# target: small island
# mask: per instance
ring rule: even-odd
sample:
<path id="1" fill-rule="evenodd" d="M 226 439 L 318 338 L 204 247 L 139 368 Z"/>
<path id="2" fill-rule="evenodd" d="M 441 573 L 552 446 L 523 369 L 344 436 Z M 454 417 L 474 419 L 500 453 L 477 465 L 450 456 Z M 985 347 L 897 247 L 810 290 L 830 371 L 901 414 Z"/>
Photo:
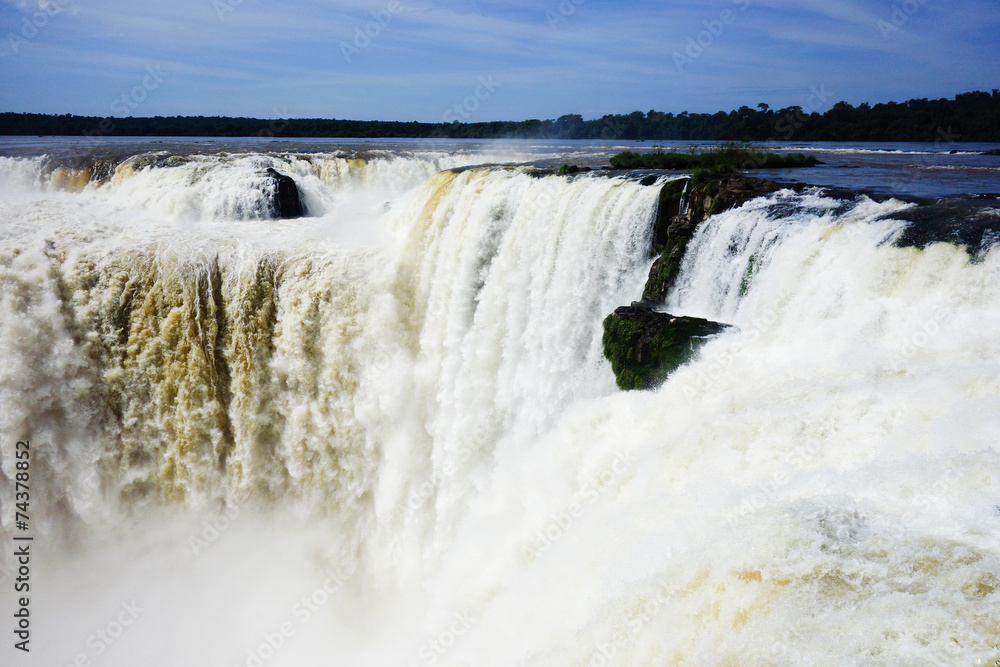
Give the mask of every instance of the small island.
<path id="1" fill-rule="evenodd" d="M 757 169 L 777 169 L 810 167 L 821 163 L 813 156 L 800 153 L 781 154 L 759 150 L 750 144 L 734 142 L 724 142 L 704 152 L 668 152 L 658 148 L 651 152 L 642 154 L 632 151 L 626 151 L 613 156 L 610 161 L 612 168 L 617 169 L 702 170 L 715 174 Z"/>

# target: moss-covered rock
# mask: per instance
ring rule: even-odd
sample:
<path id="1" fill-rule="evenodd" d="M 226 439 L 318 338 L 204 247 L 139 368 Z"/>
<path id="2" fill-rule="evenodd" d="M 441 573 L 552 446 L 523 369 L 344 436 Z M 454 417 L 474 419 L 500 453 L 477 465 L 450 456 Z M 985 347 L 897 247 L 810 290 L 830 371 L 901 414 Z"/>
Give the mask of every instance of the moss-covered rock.
<path id="1" fill-rule="evenodd" d="M 668 226 L 680 215 L 686 193 L 690 186 L 691 178 L 681 178 L 666 182 L 661 188 L 656 218 L 654 223 L 653 246 L 655 252 L 659 253 L 671 234 Z"/>
<path id="2" fill-rule="evenodd" d="M 649 304 L 635 303 L 617 309 L 604 320 L 603 348 L 605 357 L 611 362 L 618 386 L 624 390 L 653 388 L 663 382 L 669 374 L 691 359 L 708 338 L 725 330 L 727 325 L 700 318 L 675 316 L 652 310 Z"/>
<path id="3" fill-rule="evenodd" d="M 561 176 L 571 175 L 579 173 L 590 172 L 592 168 L 588 167 L 581 167 L 576 165 L 564 164 L 558 169 L 557 174 Z"/>
<path id="4" fill-rule="evenodd" d="M 664 303 L 669 292 L 680 272 L 682 262 L 687 245 L 693 233 L 693 225 L 690 230 L 678 227 L 673 235 L 669 236 L 661 247 L 660 254 L 654 262 L 649 272 L 642 297 L 644 300 L 656 303 Z"/>
<path id="5" fill-rule="evenodd" d="M 739 292 L 740 298 L 746 295 L 761 264 L 761 258 L 760 253 L 755 252 L 749 257 L 748 266 L 741 280 Z"/>

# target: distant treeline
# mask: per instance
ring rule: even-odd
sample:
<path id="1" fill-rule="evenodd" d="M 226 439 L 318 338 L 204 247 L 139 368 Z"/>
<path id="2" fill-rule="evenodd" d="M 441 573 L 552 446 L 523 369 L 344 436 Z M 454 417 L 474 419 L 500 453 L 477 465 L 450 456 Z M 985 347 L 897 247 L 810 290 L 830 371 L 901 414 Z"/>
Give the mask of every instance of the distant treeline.
<path id="1" fill-rule="evenodd" d="M 977 91 L 957 95 L 954 99 L 916 99 L 901 103 L 862 104 L 856 107 L 841 101 L 824 113 L 809 112 L 796 105 L 775 111 L 763 103 L 754 108 L 744 106 L 730 112 L 679 114 L 650 111 L 585 120 L 579 115 L 566 115 L 554 120 L 501 121 L 476 123 L 436 123 L 301 119 L 271 120 L 219 117 L 121 117 L 105 118 L 64 115 L 0 113 L 0 135 L 25 135 L 150 136 L 402 138 L 513 138 L 546 139 L 796 141 L 959 141 L 1000 142 L 1000 89 L 990 93 Z"/>

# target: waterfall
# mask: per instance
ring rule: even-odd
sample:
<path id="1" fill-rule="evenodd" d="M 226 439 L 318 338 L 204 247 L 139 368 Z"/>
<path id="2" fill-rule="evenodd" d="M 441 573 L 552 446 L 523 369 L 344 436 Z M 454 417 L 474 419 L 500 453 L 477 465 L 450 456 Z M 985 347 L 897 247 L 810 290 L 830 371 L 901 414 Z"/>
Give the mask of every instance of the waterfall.
<path id="1" fill-rule="evenodd" d="M 602 319 L 643 293 L 660 187 L 592 172 L 569 178 L 464 156 L 149 153 L 120 160 L 107 177 L 55 175 L 45 158 L 0 158 L 0 501 L 3 523 L 0 586 L 11 586 L 16 440 L 30 439 L 37 660 L 70 665 L 79 657 L 109 665 L 381 665 L 872 664 L 972 664 L 1000 657 L 997 416 L 1000 253 L 943 243 L 908 248 L 898 242 L 913 204 L 782 191 L 709 218 L 692 239 L 665 309 L 733 324 L 655 391 L 620 392 L 601 352 Z M 312 216 L 275 222 L 250 215 L 255 174 L 269 166 L 295 177 Z M 123 612 L 135 623 L 108 635 Z"/>
<path id="2" fill-rule="evenodd" d="M 383 248 L 304 244 L 289 223 L 255 223 L 233 238 L 224 225 L 122 234 L 113 226 L 68 224 L 24 235 L 5 246 L 2 341 L 23 346 L 7 352 L 11 387 L 21 375 L 38 378 L 36 393 L 22 386 L 9 394 L 6 410 L 10 432 L 34 433 L 42 448 L 37 467 L 52 466 L 51 504 L 84 516 L 95 494 L 73 490 L 79 479 L 99 478 L 102 494 L 130 507 L 150 502 L 232 506 L 296 498 L 313 509 L 355 519 L 386 502 L 399 507 L 429 479 L 443 514 L 470 490 L 469 474 L 488 460 L 503 437 L 518 440 L 543 431 L 567 404 L 614 391 L 600 348 L 600 322 L 606 313 L 641 289 L 657 192 L 632 182 L 595 178 L 534 177 L 517 170 L 471 169 L 439 172 L 368 224 L 392 228 L 399 242 Z M 107 187 L 147 187 L 163 198 L 191 173 L 163 167 L 130 175 L 127 160 Z M 375 187 L 361 180 L 339 184 L 342 199 L 365 199 Z M 38 437 L 47 421 L 70 425 L 80 433 Z M 226 178 L 232 166 L 223 162 L 201 181 Z M 88 442 L 84 461 L 71 446 L 76 439 Z M 386 459 L 390 447 L 401 447 L 400 460 Z"/>

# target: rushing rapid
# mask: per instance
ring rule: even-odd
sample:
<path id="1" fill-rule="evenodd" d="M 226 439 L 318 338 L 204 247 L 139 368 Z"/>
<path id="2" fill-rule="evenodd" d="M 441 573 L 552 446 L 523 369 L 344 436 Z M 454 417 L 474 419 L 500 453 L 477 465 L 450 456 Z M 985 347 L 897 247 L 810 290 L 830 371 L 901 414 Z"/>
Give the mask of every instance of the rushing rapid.
<path id="1" fill-rule="evenodd" d="M 695 233 L 664 309 L 732 324 L 654 391 L 620 392 L 601 348 L 603 318 L 640 297 L 649 267 L 662 175 L 652 185 L 626 174 L 559 175 L 529 165 L 538 155 L 435 153 L 149 152 L 83 163 L 48 156 L 0 158 L 0 475 L 5 619 L 14 573 L 16 441 L 31 439 L 34 664 L 169 665 L 744 665 L 991 664 L 1000 657 L 1000 367 L 1000 255 L 985 232 L 979 244 L 905 242 L 917 203 L 784 190 L 707 219 Z M 268 167 L 295 178 L 307 217 L 268 220 Z"/>

